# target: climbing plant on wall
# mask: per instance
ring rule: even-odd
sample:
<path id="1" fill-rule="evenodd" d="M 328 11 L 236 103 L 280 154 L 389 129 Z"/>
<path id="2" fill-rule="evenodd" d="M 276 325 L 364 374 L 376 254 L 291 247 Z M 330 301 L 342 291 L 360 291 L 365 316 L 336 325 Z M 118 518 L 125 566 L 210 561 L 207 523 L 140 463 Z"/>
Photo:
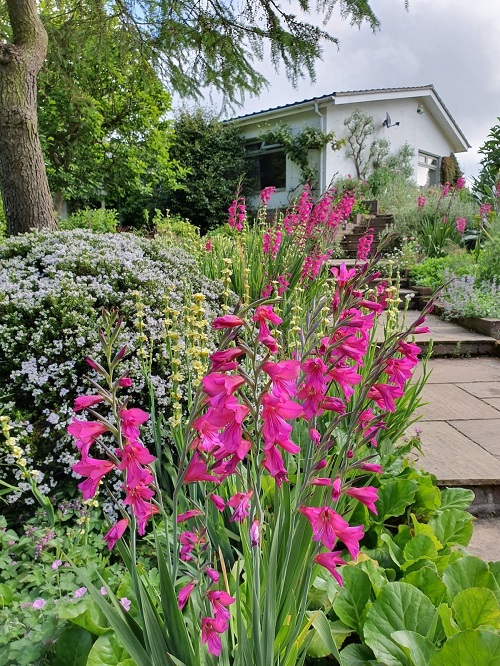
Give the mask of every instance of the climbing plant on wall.
<path id="1" fill-rule="evenodd" d="M 295 164 L 299 166 L 303 183 L 309 183 L 312 189 L 316 189 L 318 185 L 318 168 L 310 163 L 310 151 L 321 150 L 329 144 L 333 150 L 339 150 L 344 144 L 346 140 L 336 140 L 334 132 L 327 133 L 317 127 L 307 125 L 302 131 L 298 132 L 285 123 L 280 123 L 271 129 L 261 134 L 260 138 L 264 143 L 272 145 L 277 144 L 281 146 L 286 156 Z"/>

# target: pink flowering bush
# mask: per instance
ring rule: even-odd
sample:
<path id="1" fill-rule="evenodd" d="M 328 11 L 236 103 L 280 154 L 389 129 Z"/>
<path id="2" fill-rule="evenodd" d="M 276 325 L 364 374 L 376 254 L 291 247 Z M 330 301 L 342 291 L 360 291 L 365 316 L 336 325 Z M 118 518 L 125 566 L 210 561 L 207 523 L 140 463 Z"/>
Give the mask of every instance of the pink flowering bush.
<path id="1" fill-rule="evenodd" d="M 342 566 L 357 559 L 364 534 L 364 521 L 356 520 L 361 505 L 376 516 L 381 460 L 377 452 L 383 440 L 400 437 L 417 402 L 418 385 L 407 388 L 420 351 L 412 336 L 425 331 L 423 316 L 404 333 L 390 332 L 383 343 L 375 344 L 375 326 L 386 301 L 364 287 L 378 276 L 372 263 L 362 262 L 351 269 L 343 265 L 330 271 L 330 285 L 318 299 L 313 299 L 291 351 L 280 344 L 281 300 L 260 299 L 214 319 L 211 327 L 220 334 L 218 349 L 211 354 L 209 368 L 193 392 L 189 411 L 179 424 L 170 423 L 171 447 L 157 446 L 153 456 L 142 443 L 140 430 L 150 415 L 128 403 L 124 351 L 115 348 L 123 323 L 113 314 L 105 313 L 101 336 L 104 361 L 92 359 L 89 364 L 100 376 L 91 396 L 81 397 L 75 407 L 88 413 L 88 418 L 75 417 L 69 428 L 81 457 L 73 469 L 84 478 L 78 485 L 86 499 L 93 497 L 112 469 L 122 472 L 122 497 L 116 497 L 122 517 L 105 536 L 109 548 L 117 547 L 131 573 L 140 612 L 137 625 L 128 623 L 109 588 L 104 596 L 81 569 L 81 579 L 136 665 L 224 663 L 231 664 L 302 664 L 313 633 L 324 631 L 325 616 L 322 609 L 309 613 L 310 590 L 319 570 L 342 585 Z M 137 536 L 150 530 L 159 576 L 158 587 L 135 566 Z M 407 419 L 397 414 L 399 403 L 405 405 Z M 112 417 L 102 416 L 100 405 L 106 405 Z"/>

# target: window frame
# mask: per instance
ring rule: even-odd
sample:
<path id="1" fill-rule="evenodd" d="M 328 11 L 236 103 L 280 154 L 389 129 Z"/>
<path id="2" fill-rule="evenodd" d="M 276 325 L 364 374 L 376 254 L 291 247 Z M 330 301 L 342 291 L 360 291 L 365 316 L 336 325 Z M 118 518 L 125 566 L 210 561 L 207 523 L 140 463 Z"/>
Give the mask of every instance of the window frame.
<path id="1" fill-rule="evenodd" d="M 248 140 L 245 149 L 246 153 L 245 155 L 246 159 L 258 161 L 258 174 L 256 174 L 256 180 L 258 179 L 256 194 L 266 187 L 271 186 L 276 187 L 276 192 L 287 192 L 287 178 L 288 174 L 287 163 L 287 157 L 281 144 L 277 144 L 267 145 L 263 142 L 259 142 L 258 140 Z M 284 183 L 281 187 L 270 183 L 262 183 L 261 168 L 261 164 L 260 160 L 264 157 L 280 154 L 283 156 L 283 167 L 284 171 L 282 177 Z M 258 147 L 252 149 L 253 145 Z"/>
<path id="2" fill-rule="evenodd" d="M 440 185 L 441 156 L 422 150 L 418 150 L 417 157 L 417 171 L 416 175 L 417 184 L 421 187 Z M 419 181 L 419 169 L 427 169 L 427 178 L 425 183 L 421 184 Z M 429 178 L 430 174 L 435 174 L 435 182 L 432 182 L 433 179 Z M 428 160 L 436 160 L 436 166 L 432 165 Z"/>

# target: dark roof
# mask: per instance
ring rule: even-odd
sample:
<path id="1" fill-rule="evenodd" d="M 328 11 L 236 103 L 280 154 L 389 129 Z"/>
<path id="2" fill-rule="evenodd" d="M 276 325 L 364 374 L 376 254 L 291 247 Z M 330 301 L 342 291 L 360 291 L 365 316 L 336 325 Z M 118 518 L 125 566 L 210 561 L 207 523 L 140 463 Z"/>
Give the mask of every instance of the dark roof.
<path id="1" fill-rule="evenodd" d="M 383 88 L 333 92 L 328 94 L 306 99 L 300 101 L 278 106 L 247 114 L 235 117 L 229 119 L 229 121 L 235 121 L 249 118 L 263 114 L 281 110 L 288 109 L 308 103 L 317 102 L 328 99 L 332 97 L 338 97 L 368 93 L 372 94 L 383 93 L 393 93 L 409 91 L 414 91 L 431 90 L 435 95 L 438 100 L 451 120 L 455 128 L 468 146 L 471 147 L 468 141 L 446 106 L 431 83 L 430 85 L 392 88 Z"/>

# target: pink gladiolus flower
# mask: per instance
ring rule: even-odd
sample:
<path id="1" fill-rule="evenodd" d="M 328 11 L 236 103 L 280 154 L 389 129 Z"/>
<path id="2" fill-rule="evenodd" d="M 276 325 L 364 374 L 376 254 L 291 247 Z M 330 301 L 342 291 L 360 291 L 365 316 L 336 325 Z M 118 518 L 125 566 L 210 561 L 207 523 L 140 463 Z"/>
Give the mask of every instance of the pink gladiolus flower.
<path id="1" fill-rule="evenodd" d="M 209 495 L 209 498 L 212 502 L 218 511 L 223 511 L 225 507 L 225 503 L 224 499 L 220 496 L 213 493 Z"/>
<path id="2" fill-rule="evenodd" d="M 111 550 L 113 549 L 116 543 L 123 535 L 128 526 L 128 519 L 122 519 L 115 523 L 112 527 L 104 536 L 103 539 L 107 544 L 108 549 Z"/>
<path id="3" fill-rule="evenodd" d="M 197 509 L 193 509 L 178 515 L 176 520 L 177 524 L 179 524 L 188 520 L 196 516 L 204 515 L 203 514 L 203 512 Z"/>
<path id="4" fill-rule="evenodd" d="M 206 617 L 202 619 L 202 643 L 207 644 L 208 651 L 215 656 L 219 656 L 222 649 L 222 644 L 219 635 L 227 630 L 227 622 L 222 618 L 212 618 Z"/>
<path id="5" fill-rule="evenodd" d="M 425 207 L 426 203 L 426 198 L 422 196 L 418 196 L 417 199 L 417 205 L 420 209 L 421 208 Z"/>
<path id="6" fill-rule="evenodd" d="M 245 352 L 238 347 L 234 347 L 221 351 L 216 352 L 209 357 L 212 361 L 212 371 L 221 371 L 223 367 L 225 371 L 228 363 L 234 361 L 241 356 L 245 355 Z"/>
<path id="7" fill-rule="evenodd" d="M 459 218 L 457 217 L 455 222 L 457 231 L 461 234 L 463 234 L 465 230 L 467 222 L 465 218 Z"/>
<path id="8" fill-rule="evenodd" d="M 238 375 L 227 375 L 220 373 L 213 372 L 201 378 L 204 392 L 209 396 L 209 401 L 212 406 L 217 407 L 220 403 L 225 401 L 227 397 L 231 395 L 245 382 L 244 378 Z"/>
<path id="9" fill-rule="evenodd" d="M 264 423 L 262 430 L 265 443 L 271 445 L 277 442 L 282 443 L 288 439 L 293 427 L 284 420 L 299 418 L 303 412 L 302 407 L 296 403 L 290 400 L 282 401 L 272 395 L 264 395 L 262 401 L 262 418 Z"/>
<path id="10" fill-rule="evenodd" d="M 336 477 L 332 484 L 332 491 L 331 495 L 334 502 L 338 501 L 339 498 L 341 493 L 341 479 L 338 477 Z"/>
<path id="11" fill-rule="evenodd" d="M 315 556 L 314 561 L 322 566 L 328 570 L 334 577 L 342 587 L 342 577 L 336 569 L 337 565 L 345 565 L 346 563 L 343 559 L 339 557 L 342 551 L 333 551 L 329 552 L 321 553 Z"/>
<path id="12" fill-rule="evenodd" d="M 239 492 L 234 495 L 227 501 L 227 505 L 234 508 L 233 515 L 229 518 L 230 522 L 236 521 L 237 522 L 242 522 L 245 518 L 249 516 L 249 508 L 250 500 L 253 494 L 252 489 L 246 493 Z"/>
<path id="13" fill-rule="evenodd" d="M 217 477 L 213 476 L 208 473 L 206 464 L 200 456 L 198 452 L 195 451 L 193 457 L 188 466 L 183 479 L 183 483 L 193 483 L 201 481 L 212 481 L 216 483 L 220 483 Z"/>
<path id="14" fill-rule="evenodd" d="M 114 463 L 108 460 L 93 459 L 89 457 L 85 457 L 76 464 L 72 466 L 72 470 L 84 477 L 89 477 L 85 481 L 79 484 L 78 488 L 82 491 L 83 499 L 87 500 L 94 497 L 99 483 L 104 476 L 115 467 Z"/>
<path id="15" fill-rule="evenodd" d="M 217 318 L 212 322 L 212 327 L 216 330 L 220 330 L 228 328 L 233 328 L 244 325 L 244 321 L 240 318 L 235 315 L 225 315 Z"/>
<path id="16" fill-rule="evenodd" d="M 370 389 L 367 395 L 367 398 L 373 400 L 380 408 L 390 412 L 395 412 L 395 399 L 401 398 L 404 393 L 403 389 L 396 386 L 385 384 L 374 384 Z"/>
<path id="17" fill-rule="evenodd" d="M 338 398 L 331 397 L 327 397 L 321 404 L 322 411 L 323 410 L 333 411 L 340 414 L 345 414 L 346 409 L 344 403 Z"/>
<path id="18" fill-rule="evenodd" d="M 329 377 L 339 385 L 347 400 L 354 392 L 353 387 L 362 381 L 362 377 L 357 373 L 353 367 L 348 366 L 344 366 L 339 363 L 328 372 Z"/>
<path id="19" fill-rule="evenodd" d="M 371 486 L 357 488 L 359 487 L 352 487 L 342 491 L 346 494 L 358 500 L 364 504 L 371 512 L 377 515 L 377 511 L 374 503 L 378 500 L 378 489 Z"/>
<path id="20" fill-rule="evenodd" d="M 210 240 L 205 243 L 205 249 L 208 253 L 209 252 L 212 250 L 213 246 L 212 242 Z"/>
<path id="21" fill-rule="evenodd" d="M 237 600 L 224 591 L 208 591 L 207 596 L 211 604 L 212 611 L 217 619 L 229 620 L 230 616 L 230 611 L 226 608 Z"/>
<path id="22" fill-rule="evenodd" d="M 80 396 L 75 399 L 73 411 L 76 412 L 98 404 L 104 400 L 103 396 L 97 395 L 92 395 L 90 396 Z"/>
<path id="23" fill-rule="evenodd" d="M 263 205 L 267 205 L 272 196 L 276 191 L 276 188 L 273 186 L 269 186 L 265 188 L 260 192 L 260 199 Z"/>
<path id="24" fill-rule="evenodd" d="M 139 435 L 139 426 L 146 422 L 149 418 L 149 414 L 143 410 L 136 408 L 132 408 L 130 409 L 122 409 L 119 414 L 121 421 L 121 425 L 123 436 L 132 442 L 138 439 Z"/>
<path id="25" fill-rule="evenodd" d="M 210 567 L 206 567 L 205 570 L 206 575 L 210 578 L 211 581 L 216 583 L 219 581 L 220 575 L 217 571 Z"/>
<path id="26" fill-rule="evenodd" d="M 283 481 L 288 481 L 286 468 L 285 468 L 281 454 L 274 444 L 264 447 L 264 455 L 262 463 L 264 468 L 268 470 L 270 474 L 275 480 L 276 484 L 280 487 Z"/>
<path id="27" fill-rule="evenodd" d="M 251 547 L 254 548 L 259 545 L 260 537 L 260 527 L 259 520 L 255 517 L 250 528 L 250 533 Z"/>
<path id="28" fill-rule="evenodd" d="M 77 440 L 76 445 L 81 452 L 83 456 L 89 455 L 88 454 L 91 444 L 101 435 L 108 430 L 108 427 L 104 424 L 100 422 L 82 421 L 75 419 L 74 418 L 66 430 Z"/>
<path id="29" fill-rule="evenodd" d="M 338 287 L 344 287 L 348 282 L 352 278 L 356 275 L 356 269 L 347 269 L 346 265 L 343 261 L 340 267 L 341 268 L 333 267 L 329 271 L 335 276 Z"/>
<path id="30" fill-rule="evenodd" d="M 128 387 L 132 386 L 132 381 L 131 379 L 127 377 L 124 377 L 118 380 L 118 386 L 122 387 Z"/>
<path id="31" fill-rule="evenodd" d="M 309 431 L 309 435 L 312 441 L 317 445 L 319 444 L 321 440 L 321 436 L 318 430 L 314 429 L 315 428 L 310 428 Z"/>
<path id="32" fill-rule="evenodd" d="M 456 182 L 455 184 L 455 188 L 458 190 L 462 190 L 466 183 L 466 182 L 465 178 L 461 177 L 459 177 Z"/>
<path id="33" fill-rule="evenodd" d="M 103 370 L 102 366 L 101 366 L 92 359 L 89 357 L 85 357 L 85 361 L 92 369 L 101 374 L 103 374 Z"/>
<path id="34" fill-rule="evenodd" d="M 188 584 L 181 588 L 179 592 L 177 597 L 178 605 L 179 610 L 182 610 L 186 604 L 190 596 L 192 591 L 197 584 L 195 580 L 191 580 Z"/>
<path id="35" fill-rule="evenodd" d="M 300 372 L 300 361 L 288 360 L 276 363 L 269 361 L 263 364 L 262 369 L 270 376 L 273 383 L 273 394 L 279 398 L 285 399 L 295 396 L 297 391 L 296 386 L 296 382 Z"/>
<path id="36" fill-rule="evenodd" d="M 362 470 L 374 473 L 382 473 L 383 469 L 381 465 L 373 463 L 363 463 L 360 467 Z"/>
<path id="37" fill-rule="evenodd" d="M 145 480 L 144 470 L 139 466 L 151 464 L 155 459 L 155 456 L 151 455 L 146 447 L 138 442 L 133 442 L 125 445 L 122 452 L 119 448 L 115 452 L 118 457 L 121 457 L 121 461 L 118 467 L 119 471 L 127 470 L 127 485 L 134 485 L 137 479 Z M 152 479 L 148 483 L 152 483 Z"/>
<path id="38" fill-rule="evenodd" d="M 154 491 L 146 485 L 140 483 L 132 488 L 128 487 L 126 489 L 126 495 L 124 501 L 124 505 L 130 505 L 137 520 L 138 526 L 138 534 L 144 535 L 146 522 L 151 518 L 153 514 L 158 513 L 158 508 L 150 503 L 150 501 L 154 495 Z"/>
<path id="39" fill-rule="evenodd" d="M 334 526 L 334 518 L 339 515 L 328 507 L 300 507 L 299 512 L 303 514 L 310 522 L 313 532 L 313 541 L 320 541 L 326 548 L 333 549 L 337 539 L 337 535 Z"/>

